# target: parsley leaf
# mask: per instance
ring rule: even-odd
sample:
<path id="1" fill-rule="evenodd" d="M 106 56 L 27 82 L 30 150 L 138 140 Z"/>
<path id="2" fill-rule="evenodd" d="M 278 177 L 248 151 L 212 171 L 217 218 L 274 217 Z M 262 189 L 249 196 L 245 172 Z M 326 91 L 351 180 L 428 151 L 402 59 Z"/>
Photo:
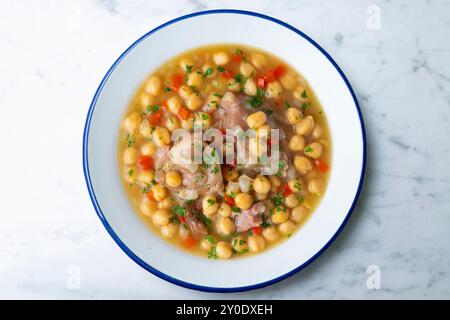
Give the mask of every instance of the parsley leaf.
<path id="1" fill-rule="evenodd" d="M 205 72 L 204 72 L 202 76 L 205 78 L 206 77 L 212 74 L 214 70 L 212 69 L 214 68 L 210 67 L 208 68 L 207 68 Z"/>
<path id="2" fill-rule="evenodd" d="M 126 137 L 127 146 L 130 147 L 132 147 L 136 142 L 135 136 L 133 134 L 129 134 L 129 132 Z"/>

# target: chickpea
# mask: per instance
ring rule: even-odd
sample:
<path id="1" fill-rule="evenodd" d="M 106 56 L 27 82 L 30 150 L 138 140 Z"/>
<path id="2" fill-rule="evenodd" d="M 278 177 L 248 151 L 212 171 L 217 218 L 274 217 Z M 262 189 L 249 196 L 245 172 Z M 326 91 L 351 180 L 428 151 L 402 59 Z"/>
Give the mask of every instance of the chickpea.
<path id="1" fill-rule="evenodd" d="M 260 126 L 257 130 L 257 137 L 260 139 L 266 139 L 270 137 L 271 131 L 271 127 L 267 124 Z"/>
<path id="2" fill-rule="evenodd" d="M 299 135 L 308 135 L 313 129 L 315 124 L 312 116 L 306 116 L 306 117 L 296 124 L 295 129 L 296 133 Z"/>
<path id="3" fill-rule="evenodd" d="M 192 92 L 191 88 L 187 85 L 183 84 L 184 85 L 181 85 L 178 91 L 179 95 L 184 99 L 186 100 L 191 96 Z"/>
<path id="4" fill-rule="evenodd" d="M 291 190 L 295 193 L 298 193 L 304 190 L 304 182 L 300 177 L 296 177 L 288 182 L 288 185 L 290 189 Z"/>
<path id="5" fill-rule="evenodd" d="M 134 147 L 129 147 L 124 150 L 123 159 L 124 163 L 128 165 L 132 165 L 136 163 L 138 154 L 137 149 Z"/>
<path id="6" fill-rule="evenodd" d="M 122 125 L 122 126 L 127 132 L 131 133 L 135 131 L 137 129 L 140 122 L 140 117 L 139 113 L 135 112 L 132 112 L 126 117 Z"/>
<path id="7" fill-rule="evenodd" d="M 171 197 L 167 197 L 158 203 L 158 208 L 161 209 L 170 209 L 176 205 L 177 204 L 175 199 Z"/>
<path id="8" fill-rule="evenodd" d="M 272 188 L 271 191 L 275 192 L 275 191 L 279 190 L 278 189 L 281 185 L 281 181 L 277 176 L 273 175 L 274 176 L 269 176 L 269 179 L 271 183 Z"/>
<path id="9" fill-rule="evenodd" d="M 228 243 L 223 241 L 219 241 L 216 246 L 216 248 L 217 256 L 222 259 L 226 259 L 230 258 L 232 254 L 231 245 Z"/>
<path id="10" fill-rule="evenodd" d="M 146 92 L 142 92 L 142 93 L 140 96 L 140 102 L 142 111 L 146 112 L 149 105 L 154 105 L 156 101 L 154 96 L 152 96 Z"/>
<path id="11" fill-rule="evenodd" d="M 179 187 L 182 183 L 182 179 L 180 174 L 178 171 L 172 170 L 173 171 L 169 171 L 165 174 L 165 178 L 166 184 L 170 187 L 175 188 Z"/>
<path id="12" fill-rule="evenodd" d="M 153 213 L 152 219 L 155 225 L 162 226 L 169 224 L 170 220 L 170 214 L 168 210 L 166 209 L 160 209 Z"/>
<path id="13" fill-rule="evenodd" d="M 295 231 L 296 227 L 296 226 L 292 221 L 288 220 L 279 225 L 278 230 L 283 234 L 288 236 L 292 234 Z"/>
<path id="14" fill-rule="evenodd" d="M 232 213 L 231 208 L 231 206 L 227 203 L 226 202 L 222 202 L 218 210 L 218 214 L 223 217 L 230 217 Z"/>
<path id="15" fill-rule="evenodd" d="M 263 111 L 259 111 L 249 115 L 246 120 L 249 127 L 253 129 L 256 129 L 260 127 L 265 123 L 267 119 L 266 115 Z"/>
<path id="16" fill-rule="evenodd" d="M 307 213 L 307 209 L 304 205 L 300 205 L 291 210 L 291 216 L 290 216 L 293 221 L 299 223 L 306 217 Z"/>
<path id="17" fill-rule="evenodd" d="M 162 82 L 160 77 L 156 76 L 151 76 L 147 81 L 145 85 L 145 91 L 151 95 L 154 96 L 158 96 L 162 91 Z"/>
<path id="18" fill-rule="evenodd" d="M 219 205 L 215 196 L 211 195 L 207 195 L 203 198 L 202 203 L 203 214 L 208 215 L 208 216 L 214 214 L 218 211 L 219 207 Z"/>
<path id="19" fill-rule="evenodd" d="M 305 139 L 303 136 L 297 135 L 293 135 L 290 140 L 289 145 L 290 150 L 295 151 L 300 151 L 304 149 L 305 147 Z"/>
<path id="20" fill-rule="evenodd" d="M 254 68 L 250 63 L 243 61 L 240 65 L 240 73 L 246 78 L 251 77 L 254 73 L 255 72 Z"/>
<path id="21" fill-rule="evenodd" d="M 234 201 L 235 199 L 236 206 L 243 210 L 249 209 L 252 205 L 253 204 L 253 200 L 251 196 L 249 194 L 245 193 L 240 193 L 235 197 Z"/>
<path id="22" fill-rule="evenodd" d="M 192 130 L 194 126 L 194 117 L 190 116 L 192 117 L 186 118 L 188 119 L 181 120 L 181 127 L 184 129 L 188 130 Z"/>
<path id="23" fill-rule="evenodd" d="M 214 63 L 219 66 L 221 66 L 226 65 L 229 61 L 229 57 L 227 54 L 227 53 L 221 51 L 221 52 L 214 53 L 213 56 Z"/>
<path id="24" fill-rule="evenodd" d="M 221 100 L 221 96 L 220 94 L 216 92 L 213 92 L 208 96 L 207 101 L 207 105 L 208 111 L 206 112 L 211 112 L 216 110 L 219 108 Z"/>
<path id="25" fill-rule="evenodd" d="M 290 90 L 294 89 L 294 88 L 296 84 L 296 79 L 295 75 L 291 72 L 287 72 L 281 77 L 280 81 L 282 85 L 285 89 Z"/>
<path id="26" fill-rule="evenodd" d="M 219 232 L 224 235 L 227 236 L 234 232 L 235 230 L 235 225 L 232 219 L 228 217 L 221 217 L 218 223 L 217 227 Z"/>
<path id="27" fill-rule="evenodd" d="M 192 87 L 194 87 L 200 89 L 201 86 L 203 82 L 203 77 L 201 73 L 195 72 L 193 72 L 188 75 L 188 77 L 187 84 Z"/>
<path id="28" fill-rule="evenodd" d="M 186 57 L 181 59 L 179 64 L 181 68 L 184 72 L 186 72 L 195 65 L 195 63 L 193 59 L 189 57 Z"/>
<path id="29" fill-rule="evenodd" d="M 248 244 L 245 238 L 241 236 L 236 236 L 238 237 L 233 238 L 231 242 L 233 249 L 234 249 L 239 253 L 244 253 L 248 251 Z"/>
<path id="30" fill-rule="evenodd" d="M 309 159 L 303 156 L 297 155 L 296 155 L 294 159 L 294 165 L 297 170 L 299 173 L 304 175 L 305 174 L 312 170 L 312 165 Z"/>
<path id="31" fill-rule="evenodd" d="M 318 125 L 316 124 L 311 134 L 313 139 L 315 139 L 316 140 L 321 138 L 323 132 L 322 128 Z"/>
<path id="32" fill-rule="evenodd" d="M 272 242 L 276 241 L 279 237 L 279 234 L 277 230 L 274 226 L 270 226 L 266 228 L 264 228 L 262 234 L 263 236 L 267 241 Z"/>
<path id="33" fill-rule="evenodd" d="M 231 181 L 235 181 L 239 176 L 238 171 L 236 167 L 232 167 L 226 166 L 222 169 L 222 173 L 225 180 L 229 182 Z"/>
<path id="34" fill-rule="evenodd" d="M 177 117 L 173 116 L 170 116 L 166 119 L 165 124 L 166 128 L 171 132 L 175 131 L 176 129 L 180 128 L 181 125 L 180 122 Z"/>
<path id="35" fill-rule="evenodd" d="M 318 195 L 323 194 L 325 190 L 325 184 L 321 179 L 315 178 L 316 179 L 311 179 L 308 184 L 308 188 L 311 194 Z"/>
<path id="36" fill-rule="evenodd" d="M 123 176 L 126 181 L 131 184 L 132 184 L 135 182 L 137 174 L 136 175 L 137 169 L 135 166 L 127 166 L 124 168 L 124 172 Z"/>
<path id="37" fill-rule="evenodd" d="M 250 155 L 254 155 L 257 157 L 261 156 L 264 151 L 263 145 L 261 140 L 257 138 L 249 138 L 248 143 L 248 150 Z"/>
<path id="38" fill-rule="evenodd" d="M 205 238 L 200 241 L 200 247 L 205 251 L 210 251 L 213 245 L 213 243 L 212 243 L 206 238 Z"/>
<path id="39" fill-rule="evenodd" d="M 256 193 L 266 194 L 270 192 L 271 188 L 271 184 L 269 180 L 265 177 L 260 175 L 256 177 L 253 182 L 253 188 Z"/>
<path id="40" fill-rule="evenodd" d="M 264 249 L 265 245 L 265 241 L 263 237 L 259 235 L 251 235 L 253 236 L 249 236 L 247 240 L 248 242 L 249 251 L 255 253 L 260 251 Z"/>
<path id="41" fill-rule="evenodd" d="M 160 184 L 155 184 L 152 188 L 153 197 L 154 197 L 156 201 L 161 201 L 167 197 L 167 191 L 166 187 L 165 187 Z"/>
<path id="42" fill-rule="evenodd" d="M 294 91 L 293 96 L 301 102 L 304 103 L 308 102 L 309 100 L 306 89 L 304 86 L 298 86 Z"/>
<path id="43" fill-rule="evenodd" d="M 275 224 L 279 224 L 285 221 L 289 218 L 289 214 L 286 208 L 279 206 L 278 206 L 273 209 L 273 213 L 271 216 L 271 221 Z"/>
<path id="44" fill-rule="evenodd" d="M 159 126 L 155 128 L 152 135 L 152 140 L 155 145 L 159 148 L 160 148 L 166 145 L 170 144 L 170 133 L 168 129 L 164 127 L 159 127 Z"/>
<path id="45" fill-rule="evenodd" d="M 167 100 L 167 105 L 169 110 L 172 114 L 177 115 L 180 108 L 181 106 L 182 108 L 182 101 L 180 97 L 181 96 L 175 95 L 173 96 Z"/>
<path id="46" fill-rule="evenodd" d="M 282 88 L 279 82 L 277 81 L 273 81 L 269 83 L 268 82 L 265 93 L 266 98 L 277 98 L 280 96 L 282 92 Z"/>
<path id="47" fill-rule="evenodd" d="M 249 79 L 245 82 L 244 89 L 244 93 L 249 96 L 255 96 L 257 93 L 257 87 L 255 82 L 253 79 Z"/>
<path id="48" fill-rule="evenodd" d="M 177 225 L 173 223 L 170 223 L 161 227 L 161 233 L 163 237 L 170 238 L 174 237 L 177 234 L 179 229 Z"/>
<path id="49" fill-rule="evenodd" d="M 206 113 L 202 112 L 196 112 L 194 115 L 194 126 L 197 127 L 201 127 L 203 131 L 211 127 L 212 123 L 212 116 Z"/>
<path id="50" fill-rule="evenodd" d="M 304 154 L 309 157 L 315 159 L 319 158 L 322 154 L 323 150 L 323 148 L 321 144 L 317 142 L 316 142 L 309 144 L 304 150 Z"/>
<path id="51" fill-rule="evenodd" d="M 200 108 L 201 107 L 203 102 L 202 99 L 198 93 L 194 93 L 189 96 L 186 106 L 191 110 L 194 111 Z"/>
<path id="52" fill-rule="evenodd" d="M 143 144 L 142 143 L 140 150 L 141 154 L 147 156 L 151 156 L 153 157 L 155 155 L 156 149 L 153 143 L 151 142 L 147 142 Z"/>
<path id="53" fill-rule="evenodd" d="M 268 193 L 262 194 L 264 193 L 255 193 L 255 199 L 258 200 L 264 200 L 268 198 Z"/>
<path id="54" fill-rule="evenodd" d="M 285 197 L 284 202 L 285 205 L 289 208 L 294 208 L 300 204 L 300 202 L 295 194 L 292 193 Z"/>
<path id="55" fill-rule="evenodd" d="M 151 138 L 152 134 L 152 129 L 148 120 L 149 119 L 145 119 L 140 123 L 139 128 L 139 132 L 143 137 L 148 139 Z"/>
<path id="56" fill-rule="evenodd" d="M 294 125 L 298 123 L 302 119 L 302 115 L 301 111 L 297 108 L 293 107 L 291 107 L 287 109 L 286 113 L 286 117 L 288 121 L 291 125 Z"/>
<path id="57" fill-rule="evenodd" d="M 150 184 L 154 178 L 154 172 L 151 170 L 146 170 L 139 172 L 136 179 L 142 184 Z"/>
<path id="58" fill-rule="evenodd" d="M 251 61 L 254 66 L 258 69 L 264 68 L 267 64 L 267 60 L 265 56 L 264 55 L 260 53 L 255 52 L 251 54 Z"/>
<path id="59" fill-rule="evenodd" d="M 238 81 L 234 79 L 230 79 L 227 84 L 227 87 L 230 91 L 234 92 L 238 92 L 240 89 L 240 85 Z"/>
<path id="60" fill-rule="evenodd" d="M 145 216 L 149 217 L 155 213 L 158 209 L 158 205 L 155 201 L 151 201 L 146 197 L 145 196 L 141 202 L 140 207 L 141 211 Z"/>

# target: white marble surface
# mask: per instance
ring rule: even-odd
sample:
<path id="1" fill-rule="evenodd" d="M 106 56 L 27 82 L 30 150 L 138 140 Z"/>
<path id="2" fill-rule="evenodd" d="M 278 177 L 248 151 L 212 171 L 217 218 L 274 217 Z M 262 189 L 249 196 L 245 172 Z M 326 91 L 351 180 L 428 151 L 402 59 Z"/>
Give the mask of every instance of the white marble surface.
<path id="1" fill-rule="evenodd" d="M 450 298 L 450 138 L 450 41 L 450 3 L 445 1 L 294 1 L 169 1 L 122 1 L 116 0 L 82 1 L 10 1 L 0 0 L 0 93 L 2 150 L 0 164 L 3 169 L 0 181 L 0 298 L 298 298 L 356 298 L 360 299 L 401 298 Z M 281 19 L 301 29 L 321 44 L 343 68 L 357 93 L 365 118 L 369 144 L 369 160 L 365 186 L 359 205 L 339 238 L 324 254 L 305 270 L 287 280 L 268 288 L 244 293 L 223 295 L 191 291 L 165 282 L 146 272 L 130 260 L 111 239 L 96 216 L 86 190 L 82 170 L 81 152 L 82 134 L 87 109 L 97 86 L 106 71 L 122 51 L 139 36 L 163 22 L 186 13 L 225 6 L 261 12 Z M 369 290 L 366 285 L 368 265 L 378 265 L 381 271 L 381 290 Z M 373 5 L 380 7 L 381 29 L 367 28 L 367 8 Z M 80 289 L 72 289 L 70 273 L 80 274 Z"/>

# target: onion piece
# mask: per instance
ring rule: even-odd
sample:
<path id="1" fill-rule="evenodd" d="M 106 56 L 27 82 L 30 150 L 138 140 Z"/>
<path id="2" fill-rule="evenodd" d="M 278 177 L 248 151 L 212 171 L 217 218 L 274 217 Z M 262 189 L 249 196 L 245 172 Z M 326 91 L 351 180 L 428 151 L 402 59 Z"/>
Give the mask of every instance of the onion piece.
<path id="1" fill-rule="evenodd" d="M 244 174 L 240 176 L 238 180 L 239 187 L 241 191 L 241 192 L 248 193 L 250 189 L 251 184 L 253 180 L 249 177 L 246 175 Z"/>
<path id="2" fill-rule="evenodd" d="M 198 195 L 198 190 L 188 189 L 184 189 L 180 191 L 179 194 L 178 194 L 181 199 L 188 200 L 194 200 L 198 198 L 199 194 Z"/>

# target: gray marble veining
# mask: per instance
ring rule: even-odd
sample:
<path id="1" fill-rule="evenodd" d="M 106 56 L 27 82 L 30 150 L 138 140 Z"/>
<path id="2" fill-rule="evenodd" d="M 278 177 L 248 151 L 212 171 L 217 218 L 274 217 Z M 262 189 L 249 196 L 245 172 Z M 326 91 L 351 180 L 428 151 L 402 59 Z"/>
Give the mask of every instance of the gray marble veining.
<path id="1" fill-rule="evenodd" d="M 450 298 L 450 138 L 450 3 L 445 1 L 328 1 L 294 0 L 230 1 L 112 0 L 68 1 L 0 1 L 0 104 L 3 120 L 0 129 L 3 141 L 0 211 L 0 298 L 249 298 L 266 299 L 289 298 L 374 299 L 389 298 Z M 338 239 L 321 257 L 300 273 L 271 287 L 249 292 L 224 295 L 195 292 L 166 283 L 143 270 L 126 257 L 107 234 L 95 214 L 86 191 L 81 165 L 81 139 L 87 107 L 101 78 L 118 55 L 139 36 L 163 22 L 182 14 L 224 6 L 261 12 L 281 19 L 299 28 L 322 45 L 343 69 L 355 89 L 365 119 L 368 139 L 368 164 L 365 186 L 356 210 Z M 381 275 L 380 290 L 368 289 L 368 269 L 370 265 L 378 266 Z M 70 282 L 74 275 L 81 276 L 79 286 Z"/>

